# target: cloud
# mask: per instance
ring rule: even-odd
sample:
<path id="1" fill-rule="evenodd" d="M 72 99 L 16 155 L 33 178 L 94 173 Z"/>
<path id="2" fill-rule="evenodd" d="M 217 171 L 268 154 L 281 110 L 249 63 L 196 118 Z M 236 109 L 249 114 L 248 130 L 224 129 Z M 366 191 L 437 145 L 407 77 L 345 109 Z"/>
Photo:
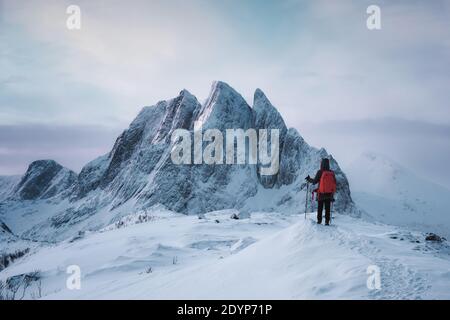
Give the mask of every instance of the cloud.
<path id="1" fill-rule="evenodd" d="M 11 48 L 5 73 L 8 77 L 30 75 L 44 95 L 53 98 L 35 107 L 45 109 L 55 120 L 82 123 L 83 118 L 71 111 L 71 120 L 64 116 L 67 109 L 91 112 L 90 121 L 104 122 L 101 113 L 106 111 L 118 121 L 128 122 L 143 105 L 174 96 L 184 86 L 201 98 L 207 96 L 211 81 L 220 79 L 229 82 L 250 101 L 255 87 L 262 87 L 289 118 L 301 117 L 313 118 L 319 109 L 324 120 L 393 116 L 440 122 L 450 122 L 447 110 L 449 74 L 450 36 L 449 3 L 435 0 L 432 5 L 418 1 L 381 1 L 383 30 L 370 32 L 366 27 L 366 9 L 370 1 L 341 1 L 337 4 L 326 1 L 237 1 L 217 2 L 200 0 L 138 1 L 127 3 L 120 1 L 78 1 L 82 11 L 82 30 L 70 31 L 65 28 L 66 8 L 71 1 L 16 2 L 3 0 L 6 31 L 4 42 Z M 38 96 L 37 89 L 24 82 L 20 95 Z M 11 32 L 11 26 L 18 26 L 19 31 Z M 12 98 L 20 94 L 11 89 Z M 434 106 L 431 110 L 427 106 L 431 100 Z M 65 93 L 69 93 L 71 100 L 65 99 Z"/>
<path id="2" fill-rule="evenodd" d="M 110 151 L 116 138 L 121 133 L 118 130 L 106 127 L 92 126 L 66 126 L 44 125 L 0 125 L 0 174 L 6 175 L 17 174 L 23 174 L 30 163 L 35 160 L 42 159 L 53 159 L 73 170 L 78 171 L 88 162 Z"/>
<path id="3" fill-rule="evenodd" d="M 290 119 L 299 117 L 318 120 L 319 115 L 324 120 L 359 119 L 390 116 L 418 120 L 449 123 L 450 119 L 447 104 L 449 96 L 446 86 L 450 81 L 450 75 L 443 70 L 450 68 L 450 57 L 449 42 L 450 36 L 449 3 L 441 1 L 430 3 L 405 1 L 393 2 L 382 1 L 380 5 L 382 14 L 382 31 L 368 31 L 365 25 L 366 16 L 365 11 L 370 1 L 341 1 L 332 4 L 328 1 L 313 1 L 308 10 L 292 10 L 298 13 L 298 23 L 303 27 L 303 31 L 292 35 L 292 45 L 285 55 L 285 59 L 294 63 L 285 65 L 281 72 L 285 75 L 285 81 L 277 81 L 270 87 L 276 95 L 274 100 L 286 101 L 285 107 Z M 291 97 L 295 91 L 295 99 L 288 100 L 282 97 Z M 298 6 L 304 5 L 304 1 L 298 1 Z"/>
<path id="4" fill-rule="evenodd" d="M 213 73 L 227 68 L 225 56 L 233 46 L 225 44 L 230 38 L 225 20 L 215 16 L 213 10 L 207 10 L 209 1 L 201 1 L 196 4 L 179 1 L 134 1 L 132 5 L 119 1 L 78 1 L 82 14 L 82 30 L 70 31 L 65 28 L 66 11 L 69 1 L 49 1 L 29 2 L 3 1 L 4 18 L 1 23 L 4 31 L 2 41 L 6 46 L 1 59 L 6 79 L 25 76 L 34 79 L 30 82 L 25 81 L 3 88 L 3 99 L 0 110 L 22 109 L 26 113 L 32 108 L 56 121 L 67 123 L 83 123 L 87 121 L 105 123 L 101 113 L 107 113 L 128 122 L 143 106 L 174 96 L 186 86 L 193 91 L 199 88 L 203 96 L 207 94 Z M 26 107 L 28 100 L 36 100 L 35 106 Z M 20 112 L 7 118 L 20 120 Z M 89 120 L 80 117 L 89 111 Z M 44 121 L 41 116 L 37 121 Z M 208 19 L 204 18 L 207 11 Z"/>

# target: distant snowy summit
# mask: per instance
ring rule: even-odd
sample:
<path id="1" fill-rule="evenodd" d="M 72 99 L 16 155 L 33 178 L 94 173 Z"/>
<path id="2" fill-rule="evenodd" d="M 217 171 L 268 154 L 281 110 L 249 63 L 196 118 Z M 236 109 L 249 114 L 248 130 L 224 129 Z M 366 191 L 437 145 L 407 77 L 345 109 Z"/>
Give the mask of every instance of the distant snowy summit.
<path id="1" fill-rule="evenodd" d="M 426 232 L 436 232 L 446 237 L 450 237 L 450 190 L 418 176 L 402 165 L 390 159 L 386 156 L 371 152 L 366 152 L 356 159 L 348 169 L 348 175 L 352 188 L 354 198 L 358 206 L 374 219 L 385 223 L 409 227 Z"/>
<path id="2" fill-rule="evenodd" d="M 153 106 L 144 108 L 130 125 L 117 139 L 111 151 L 85 165 L 79 175 L 51 160 L 34 161 L 23 177 L 7 193 L 3 192 L 2 215 L 11 215 L 15 210 L 19 217 L 24 208 L 16 203 L 34 207 L 35 215 L 41 215 L 42 219 L 30 219 L 34 224 L 24 232 L 34 236 L 39 235 L 42 229 L 58 232 L 62 231 L 70 233 L 88 228 L 97 228 L 124 214 L 149 208 L 155 205 L 162 205 L 171 210 L 186 214 L 198 214 L 221 209 L 237 209 L 242 212 L 249 212 L 253 210 L 297 212 L 301 210 L 305 200 L 305 189 L 304 176 L 315 173 L 319 166 L 321 158 L 328 157 L 336 174 L 338 185 L 335 208 L 338 212 L 357 213 L 351 198 L 348 181 L 335 159 L 324 150 L 309 146 L 295 129 L 287 127 L 281 115 L 260 89 L 255 90 L 253 107 L 249 106 L 242 96 L 227 84 L 219 81 L 213 83 L 209 97 L 203 105 L 185 89 L 175 98 L 159 102 Z M 171 158 L 171 151 L 174 146 L 171 136 L 175 129 L 184 129 L 193 132 L 195 122 L 201 122 L 203 130 L 212 129 L 224 130 L 229 129 L 279 129 L 279 169 L 276 174 L 269 176 L 260 175 L 260 166 L 256 164 L 221 165 L 200 164 L 184 165 L 174 164 Z M 44 215 L 40 210 L 53 213 Z M 0 190 L 4 180 L 0 180 Z M 39 204 L 45 202 L 45 206 Z"/>

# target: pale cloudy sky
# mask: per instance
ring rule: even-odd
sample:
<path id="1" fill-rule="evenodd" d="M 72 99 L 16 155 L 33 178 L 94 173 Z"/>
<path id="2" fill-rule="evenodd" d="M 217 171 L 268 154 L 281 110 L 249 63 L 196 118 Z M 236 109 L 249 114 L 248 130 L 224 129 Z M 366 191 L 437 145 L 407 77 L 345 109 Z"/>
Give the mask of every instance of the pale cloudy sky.
<path id="1" fill-rule="evenodd" d="M 253 92 L 259 86 L 280 111 L 289 125 L 297 128 L 312 145 L 326 147 L 345 167 L 364 150 L 384 153 L 418 173 L 450 188 L 450 171 L 445 169 L 450 161 L 450 71 L 450 2 L 445 0 L 350 1 L 250 0 L 198 0 L 130 1 L 0 0 L 0 174 L 23 173 L 30 161 L 40 158 L 53 158 L 77 172 L 83 164 L 110 149 L 116 136 L 124 129 L 142 107 L 174 96 L 185 87 L 202 101 L 207 96 L 212 80 L 222 80 L 229 83 L 251 103 Z M 66 8 L 72 3 L 81 7 L 82 28 L 76 32 L 66 29 Z M 366 9 L 372 3 L 381 7 L 382 30 L 370 31 L 366 28 Z"/>

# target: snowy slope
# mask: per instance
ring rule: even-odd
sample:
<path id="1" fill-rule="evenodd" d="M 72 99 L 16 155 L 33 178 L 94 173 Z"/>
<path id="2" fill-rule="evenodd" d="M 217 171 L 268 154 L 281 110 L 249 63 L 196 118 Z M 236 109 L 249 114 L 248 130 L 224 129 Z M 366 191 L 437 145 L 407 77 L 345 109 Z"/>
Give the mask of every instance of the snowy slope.
<path id="1" fill-rule="evenodd" d="M 403 299 L 450 298 L 450 268 L 449 249 L 446 244 L 431 244 L 425 243 L 423 234 L 395 227 L 371 223 L 343 215 L 337 216 L 332 227 L 318 226 L 311 220 L 312 214 L 305 220 L 303 215 L 291 215 L 276 213 L 253 213 L 249 219 L 237 220 L 230 219 L 231 210 L 208 213 L 201 219 L 161 210 L 142 214 L 146 220 L 134 215 L 99 232 L 89 233 L 74 241 L 66 241 L 55 246 L 47 247 L 16 262 L 8 268 L 0 272 L 0 280 L 39 269 L 42 275 L 43 299 L 93 299 L 116 298 L 147 299 L 160 298 L 214 299 L 221 298 L 276 299 L 280 298 L 295 299 L 311 298 L 318 299 L 339 299 L 348 298 L 371 299 Z M 81 268 L 81 290 L 68 290 L 65 285 L 67 277 L 66 268 L 75 264 Z M 381 290 L 369 290 L 366 285 L 367 269 L 371 265 L 377 265 L 381 272 Z"/>
<path id="2" fill-rule="evenodd" d="M 386 223 L 412 227 L 422 231 L 438 233 L 450 238 L 450 190 L 414 175 L 407 169 L 384 156 L 372 153 L 365 153 L 358 158 L 347 170 L 353 197 L 358 205 L 373 218 Z"/>
<path id="3" fill-rule="evenodd" d="M 20 176 L 0 176 L 0 201 L 4 200 L 12 194 L 15 187 L 19 182 L 21 178 Z"/>

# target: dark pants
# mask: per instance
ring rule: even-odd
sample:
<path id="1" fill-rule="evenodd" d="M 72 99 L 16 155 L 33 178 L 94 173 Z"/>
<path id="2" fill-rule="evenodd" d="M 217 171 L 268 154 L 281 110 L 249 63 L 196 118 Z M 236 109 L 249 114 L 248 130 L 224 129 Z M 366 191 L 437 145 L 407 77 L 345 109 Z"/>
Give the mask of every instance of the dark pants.
<path id="1" fill-rule="evenodd" d="M 329 199 L 327 200 L 322 200 L 318 201 L 318 206 L 317 219 L 318 223 L 321 223 L 322 222 L 322 218 L 323 208 L 325 205 L 325 222 L 328 223 L 330 222 L 331 201 L 330 199 Z"/>

